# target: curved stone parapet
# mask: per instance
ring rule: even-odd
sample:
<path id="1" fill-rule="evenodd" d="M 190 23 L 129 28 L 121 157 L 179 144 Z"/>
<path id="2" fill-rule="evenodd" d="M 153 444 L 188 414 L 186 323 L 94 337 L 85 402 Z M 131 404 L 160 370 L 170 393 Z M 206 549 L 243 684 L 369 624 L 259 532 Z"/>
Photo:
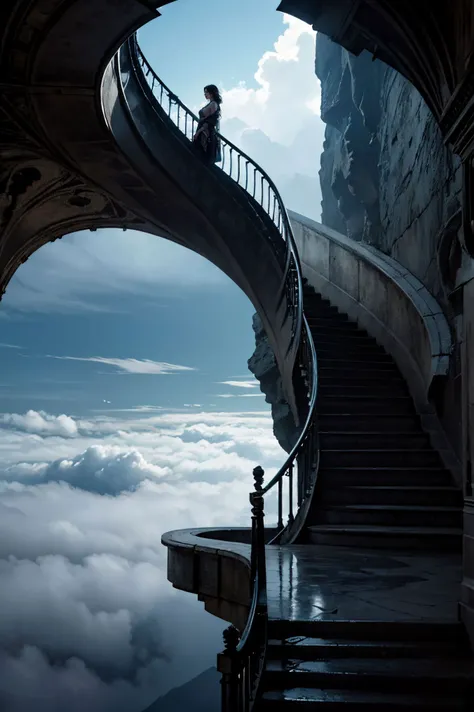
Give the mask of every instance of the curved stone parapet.
<path id="1" fill-rule="evenodd" d="M 436 378 L 447 376 L 452 345 L 450 328 L 440 306 L 422 283 L 402 265 L 372 246 L 355 241 L 329 228 L 296 213 L 290 212 L 290 217 L 301 260 L 303 274 L 315 289 L 368 331 L 393 357 L 407 382 L 419 413 L 430 412 L 429 396 Z"/>
<path id="2" fill-rule="evenodd" d="M 168 578 L 174 588 L 197 594 L 208 612 L 231 623 L 241 630 L 245 627 L 249 611 L 251 590 L 250 573 L 250 528 L 236 528 L 234 529 L 187 529 L 168 532 L 162 536 L 162 542 L 168 549 Z"/>

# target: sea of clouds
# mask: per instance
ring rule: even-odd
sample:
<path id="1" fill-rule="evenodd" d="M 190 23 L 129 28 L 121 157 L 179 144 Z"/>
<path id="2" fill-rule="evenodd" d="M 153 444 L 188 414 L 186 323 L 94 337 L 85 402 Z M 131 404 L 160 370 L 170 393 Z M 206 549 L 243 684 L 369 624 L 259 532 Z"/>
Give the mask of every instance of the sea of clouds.
<path id="1" fill-rule="evenodd" d="M 224 623 L 206 614 L 193 595 L 175 591 L 166 579 L 166 550 L 160 543 L 162 533 L 177 528 L 249 524 L 248 493 L 252 485 L 252 467 L 262 463 L 270 478 L 282 460 L 282 452 L 272 435 L 272 423 L 268 413 L 151 412 L 145 407 L 132 412 L 105 413 L 89 419 L 33 411 L 0 415 L 0 709 L 5 712 L 139 712 L 155 698 L 214 664 Z"/>

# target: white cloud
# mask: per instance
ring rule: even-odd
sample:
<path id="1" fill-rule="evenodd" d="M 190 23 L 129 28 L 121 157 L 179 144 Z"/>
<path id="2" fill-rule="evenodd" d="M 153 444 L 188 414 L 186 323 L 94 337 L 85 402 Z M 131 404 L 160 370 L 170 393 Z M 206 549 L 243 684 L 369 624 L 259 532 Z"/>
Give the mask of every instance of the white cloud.
<path id="1" fill-rule="evenodd" d="M 58 416 L 52 416 L 42 411 L 38 412 L 30 409 L 28 412 L 22 415 L 6 413 L 0 415 L 0 427 L 9 428 L 32 433 L 58 435 L 62 437 L 72 437 L 76 436 L 78 432 L 76 422 L 70 417 L 63 414 Z"/>
<path id="2" fill-rule="evenodd" d="M 0 708 L 15 712 L 61 712 L 66 708 L 76 712 L 138 712 L 169 687 L 180 684 L 214 663 L 224 622 L 198 614 L 199 605 L 192 596 L 175 592 L 166 581 L 166 550 L 160 544 L 161 533 L 170 529 L 198 526 L 249 525 L 248 497 L 254 464 L 262 464 L 271 478 L 284 456 L 272 435 L 272 423 L 268 413 L 149 412 L 141 410 L 130 415 L 100 416 L 87 420 L 44 413 L 5 414 L 0 434 L 0 611 Z M 275 507 L 269 497 L 267 509 L 271 517 Z"/>
<path id="3" fill-rule="evenodd" d="M 1 314 L 7 314 L 6 310 L 37 312 L 119 311 L 124 308 L 107 299 L 111 294 L 130 297 L 134 295 L 149 299 L 156 308 L 166 308 L 166 303 L 157 298 L 157 290 L 166 288 L 167 293 L 186 294 L 197 290 L 222 288 L 229 279 L 216 267 L 201 256 L 168 240 L 139 232 L 108 229 L 95 232 L 83 232 L 66 236 L 60 241 L 44 245 L 26 263 L 22 265 L 14 276 L 3 298 Z"/>
<path id="4" fill-rule="evenodd" d="M 228 385 L 233 387 L 242 388 L 255 388 L 260 384 L 255 380 L 238 381 L 232 380 L 227 381 L 223 381 L 219 383 L 222 385 Z"/>
<path id="5" fill-rule="evenodd" d="M 241 398 L 258 397 L 262 397 L 265 395 L 262 393 L 253 393 L 251 394 L 219 394 L 215 397 L 224 398 Z"/>
<path id="6" fill-rule="evenodd" d="M 148 463 L 140 452 L 134 449 L 126 451 L 117 447 L 94 445 L 70 459 L 60 459 L 48 464 L 40 464 L 19 463 L 16 467 L 7 468 L 4 473 L 6 480 L 20 480 L 30 485 L 46 483 L 51 481 L 68 483 L 75 487 L 102 494 L 114 495 L 127 490 L 133 490 L 144 480 L 157 481 L 166 476 L 171 476 L 171 471 L 169 467 L 162 467 Z"/>
<path id="7" fill-rule="evenodd" d="M 265 52 L 259 62 L 255 78 L 257 89 L 247 87 L 246 83 L 242 82 L 237 86 L 223 92 L 226 120 L 235 119 L 242 121 L 251 129 L 259 128 L 271 141 L 290 146 L 309 118 L 315 115 L 314 107 L 320 95 L 320 86 L 314 72 L 315 33 L 309 25 L 297 19 L 285 14 L 282 19 L 287 28 L 277 40 L 272 51 Z"/>
<path id="8" fill-rule="evenodd" d="M 53 356 L 47 356 L 50 358 L 54 358 L 62 360 L 67 360 L 89 362 L 93 362 L 113 366 L 126 373 L 154 375 L 169 375 L 176 372 L 187 371 L 195 371 L 195 368 L 162 362 L 158 362 L 147 359 L 138 359 L 130 358 L 124 359 L 116 358 L 94 357 Z"/>
<path id="9" fill-rule="evenodd" d="M 20 346 L 7 343 L 0 343 L 0 348 L 20 349 L 23 347 L 20 347 Z"/>
<path id="10" fill-rule="evenodd" d="M 308 24 L 285 14 L 283 20 L 286 28 L 276 42 L 272 51 L 266 51 L 260 60 L 255 77 L 257 88 L 250 87 L 245 82 L 224 91 L 222 131 L 224 135 L 239 146 L 265 169 L 277 185 L 288 208 L 292 209 L 319 220 L 321 195 L 318 175 L 325 127 L 319 116 L 320 96 L 320 85 L 314 71 L 315 33 Z"/>

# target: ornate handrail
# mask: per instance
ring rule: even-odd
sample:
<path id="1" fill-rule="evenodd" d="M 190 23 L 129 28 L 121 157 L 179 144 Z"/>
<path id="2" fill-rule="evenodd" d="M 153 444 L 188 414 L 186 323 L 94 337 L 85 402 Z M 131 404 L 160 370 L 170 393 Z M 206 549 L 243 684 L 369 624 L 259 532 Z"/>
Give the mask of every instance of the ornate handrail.
<path id="1" fill-rule="evenodd" d="M 273 541 L 279 540 L 285 530 L 290 528 L 294 520 L 294 503 L 299 507 L 309 495 L 316 475 L 317 459 L 317 436 L 315 410 L 317 394 L 317 358 L 311 333 L 303 312 L 303 292 L 300 262 L 289 218 L 282 199 L 273 181 L 255 161 L 219 133 L 221 143 L 222 163 L 219 168 L 237 183 L 267 214 L 286 246 L 285 266 L 281 289 L 277 299 L 281 301 L 286 297 L 286 304 L 292 320 L 291 341 L 288 352 L 293 348 L 295 365 L 301 373 L 294 373 L 303 393 L 299 403 L 303 425 L 296 443 L 281 468 L 264 489 L 265 493 L 278 486 L 278 533 Z M 199 119 L 166 85 L 157 75 L 142 52 L 135 35 L 129 40 L 132 59 L 141 70 L 153 95 L 168 117 L 188 140 L 192 141 Z M 284 521 L 284 477 L 288 477 L 286 525 Z M 295 470 L 297 474 L 297 489 L 295 493 Z M 276 252 L 275 242 L 271 239 L 271 243 Z"/>
<path id="2" fill-rule="evenodd" d="M 294 504 L 296 499 L 298 508 L 308 504 L 315 483 L 319 462 L 316 417 L 316 405 L 318 376 L 316 353 L 311 333 L 303 311 L 303 283 L 299 258 L 288 215 L 278 190 L 268 175 L 247 155 L 219 133 L 222 156 L 221 169 L 246 193 L 249 204 L 260 217 L 263 210 L 267 224 L 267 236 L 277 258 L 281 262 L 281 245 L 285 247 L 281 288 L 276 298 L 279 307 L 285 299 L 291 322 L 290 342 L 286 354 L 293 369 L 293 380 L 300 418 L 304 423 L 294 446 L 281 468 L 268 484 L 263 488 L 263 469 L 258 467 L 254 469 L 255 491 L 250 494 L 252 510 L 251 585 L 251 606 L 246 626 L 242 634 L 232 627 L 225 632 L 226 650 L 218 657 L 218 665 L 222 675 L 222 712 L 249 712 L 257 699 L 265 662 L 267 637 L 266 627 L 267 618 L 265 540 L 263 503 L 265 494 L 277 486 L 278 510 L 278 533 L 270 543 L 275 543 L 285 536 L 291 541 L 294 521 Z M 141 51 L 135 34 L 129 41 L 130 53 L 135 70 L 141 72 L 151 94 L 169 119 L 188 141 L 192 141 L 199 120 L 158 77 Z M 285 477 L 288 477 L 287 500 L 287 523 L 284 522 Z M 280 245 L 275 240 L 275 230 L 280 240 Z"/>

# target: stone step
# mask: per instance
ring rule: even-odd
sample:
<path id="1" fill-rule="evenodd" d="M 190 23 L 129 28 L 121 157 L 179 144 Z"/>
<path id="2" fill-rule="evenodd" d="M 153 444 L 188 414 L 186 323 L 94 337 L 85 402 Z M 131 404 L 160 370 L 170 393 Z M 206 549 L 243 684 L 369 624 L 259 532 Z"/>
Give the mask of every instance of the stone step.
<path id="1" fill-rule="evenodd" d="M 346 710 L 356 710 L 364 712 L 465 712 L 469 709 L 461 696 L 436 696 L 426 700 L 414 694 L 373 692 L 354 690 L 318 690 L 303 688 L 293 688 L 289 690 L 273 690 L 264 692 L 259 708 L 264 712 L 293 712 L 297 710 L 312 710 L 338 712 Z"/>
<path id="2" fill-rule="evenodd" d="M 420 527 L 462 528 L 463 513 L 461 507 L 439 506 L 380 505 L 374 504 L 349 504 L 343 505 L 326 507 L 318 506 L 317 511 L 317 524 L 344 525 L 348 524 L 357 525 L 398 527 L 402 526 L 415 528 Z"/>
<path id="3" fill-rule="evenodd" d="M 363 548 L 392 549 L 420 549 L 434 551 L 462 551 L 462 529 L 437 527 L 378 526 L 347 524 L 341 525 L 319 524 L 309 526 L 307 530 L 308 543 Z"/>
<path id="4" fill-rule="evenodd" d="M 323 450 L 349 450 L 371 449 L 375 448 L 378 450 L 385 449 L 417 450 L 431 449 L 430 441 L 428 435 L 422 432 L 402 432 L 393 431 L 353 432 L 349 431 L 339 432 L 328 431 L 320 429 L 319 433 L 320 441 L 320 448 Z"/>
<path id="5" fill-rule="evenodd" d="M 318 476 L 318 480 L 323 488 L 327 487 L 362 486 L 380 485 L 389 486 L 430 486 L 452 487 L 454 483 L 449 472 L 442 467 L 433 468 L 417 467 L 408 468 L 409 467 L 367 467 L 363 468 L 357 467 L 335 467 L 331 468 L 321 467 Z"/>
<path id="6" fill-rule="evenodd" d="M 401 467 L 421 467 L 428 468 L 441 466 L 441 461 L 438 453 L 433 450 L 395 449 L 384 448 L 378 449 L 325 449 L 323 442 L 320 453 L 320 464 L 322 468 L 331 467 Z"/>
<path id="7" fill-rule="evenodd" d="M 318 386 L 318 390 L 319 398 L 326 396 L 336 396 L 337 395 L 354 397 L 357 396 L 383 396 L 387 398 L 393 397 L 408 396 L 409 393 L 407 385 L 402 381 L 398 382 L 386 381 L 376 381 L 360 383 L 354 380 L 351 382 L 338 382 L 336 378 L 330 383 L 320 379 Z"/>
<path id="8" fill-rule="evenodd" d="M 369 376 L 372 372 L 381 374 L 385 372 L 399 375 L 399 372 L 393 360 L 387 355 L 378 356 L 373 358 L 363 357 L 365 358 L 351 358 L 345 355 L 344 349 L 336 355 L 323 356 L 319 350 L 317 355 L 318 361 L 318 371 L 324 372 L 328 368 L 334 369 L 338 372 L 343 373 L 358 373 L 362 372 Z"/>
<path id="9" fill-rule="evenodd" d="M 378 345 L 375 339 L 369 336 L 367 333 L 356 328 L 349 328 L 355 326 L 349 322 L 346 325 L 343 321 L 340 325 L 329 322 L 325 325 L 317 324 L 314 319 L 309 319 L 308 321 L 314 340 L 326 338 L 335 342 L 354 343 L 366 343 L 372 345 Z"/>
<path id="10" fill-rule="evenodd" d="M 451 660 L 465 657 L 468 651 L 468 644 L 457 641 L 429 640 L 356 640 L 349 638 L 320 638 L 304 636 L 295 636 L 284 639 L 269 639 L 267 653 L 269 659 L 289 659 L 318 660 L 348 658 L 355 659 L 376 657 L 380 660 L 403 658 L 410 659 L 414 658 L 435 659 L 447 657 Z"/>
<path id="11" fill-rule="evenodd" d="M 304 312 L 308 323 L 310 320 L 323 326 L 326 324 L 345 325 L 352 329 L 359 329 L 358 324 L 349 320 L 348 315 L 337 311 L 331 310 L 327 312 L 323 309 L 316 308 L 312 310 L 305 306 Z"/>
<path id="12" fill-rule="evenodd" d="M 318 422 L 321 430 L 336 432 L 371 432 L 375 431 L 384 432 L 421 432 L 420 420 L 417 414 L 394 415 L 390 413 L 360 413 L 356 415 L 352 414 L 333 414 L 324 412 L 321 404 L 318 404 Z"/>
<path id="13" fill-rule="evenodd" d="M 352 321 L 349 321 L 347 315 L 339 313 L 335 315 L 331 313 L 328 315 L 323 315 L 315 314 L 305 311 L 306 318 L 311 327 L 318 328 L 324 328 L 330 330 L 343 330 L 347 332 L 356 332 L 368 336 L 368 333 L 364 329 L 359 328 L 358 324 Z"/>
<path id="14" fill-rule="evenodd" d="M 364 338 L 359 340 L 342 337 L 339 339 L 332 335 L 321 335 L 315 334 L 313 337 L 317 354 L 321 351 L 337 355 L 343 352 L 345 356 L 350 355 L 365 357 L 368 356 L 384 356 L 391 358 L 375 341 L 371 342 Z"/>
<path id="15" fill-rule="evenodd" d="M 428 485 L 424 486 L 347 486 L 334 489 L 329 485 L 322 490 L 318 502 L 322 506 L 341 505 L 350 504 L 356 502 L 361 505 L 368 504 L 386 505 L 429 506 L 436 507 L 440 506 L 457 507 L 462 507 L 463 501 L 461 492 L 453 486 L 449 487 Z"/>
<path id="16" fill-rule="evenodd" d="M 434 619 L 429 621 L 423 620 L 350 620 L 338 618 L 333 620 L 297 619 L 292 620 L 270 619 L 268 623 L 268 636 L 272 639 L 287 640 L 296 636 L 300 637 L 327 638 L 332 640 L 409 642 L 432 641 L 458 644 L 464 651 L 468 651 L 468 640 L 465 628 L 461 623 Z"/>
<path id="17" fill-rule="evenodd" d="M 369 388 L 373 387 L 378 388 L 389 384 L 402 386 L 405 390 L 407 388 L 406 383 L 398 372 L 385 370 L 375 371 L 369 369 L 365 372 L 361 370 L 357 371 L 346 369 L 330 368 L 326 367 L 318 369 L 318 375 L 319 387 L 330 385 L 333 386 L 365 386 Z"/>
<path id="18" fill-rule="evenodd" d="M 329 307 L 316 301 L 314 302 L 306 303 L 304 307 L 304 314 L 308 322 L 315 319 L 323 319 L 328 322 L 343 323 L 353 323 L 348 320 L 347 315 L 341 313 L 334 307 Z"/>
<path id="19" fill-rule="evenodd" d="M 307 317 L 312 314 L 323 314 L 329 316 L 339 316 L 340 313 L 337 307 L 331 305 L 327 300 L 323 300 L 319 297 L 310 295 L 304 295 L 303 303 L 305 316 Z"/>
<path id="20" fill-rule="evenodd" d="M 457 693 L 460 697 L 467 696 L 468 690 L 474 678 L 472 662 L 468 659 L 408 659 L 404 658 L 387 660 L 374 655 L 372 658 L 355 658 L 316 660 L 307 660 L 298 658 L 267 660 L 265 671 L 265 685 L 272 690 L 302 687 L 306 688 L 366 690 L 372 692 L 408 692 L 417 694 L 423 699 L 427 693 L 431 696 Z"/>
<path id="21" fill-rule="evenodd" d="M 325 414 L 331 413 L 346 414 L 346 415 L 353 414 L 383 413 L 393 415 L 414 415 L 415 411 L 412 399 L 406 396 L 399 396 L 387 398 L 383 396 L 364 396 L 330 395 L 322 394 L 318 399 L 318 411 Z"/>
<path id="22" fill-rule="evenodd" d="M 329 300 L 323 297 L 320 293 L 316 292 L 313 288 L 308 286 L 303 286 L 303 293 L 305 300 L 322 303 L 328 306 L 332 306 Z"/>

